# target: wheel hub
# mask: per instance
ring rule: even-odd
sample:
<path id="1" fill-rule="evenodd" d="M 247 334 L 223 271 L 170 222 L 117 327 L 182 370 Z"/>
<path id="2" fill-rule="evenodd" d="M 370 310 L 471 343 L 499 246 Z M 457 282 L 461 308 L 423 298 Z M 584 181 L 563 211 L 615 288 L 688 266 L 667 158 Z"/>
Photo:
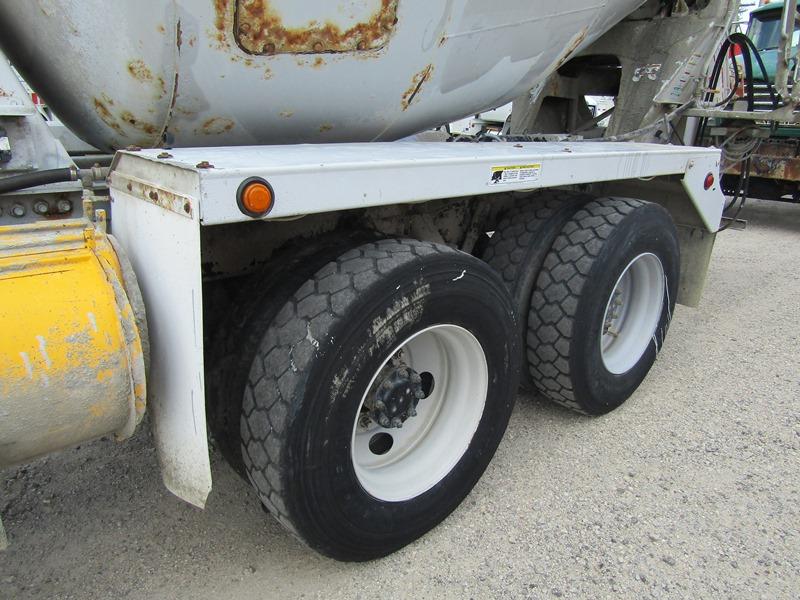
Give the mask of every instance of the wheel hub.
<path id="1" fill-rule="evenodd" d="M 622 272 L 608 300 L 600 336 L 600 347 L 601 357 L 605 366 L 610 372 L 618 375 L 625 373 L 635 366 L 649 345 L 655 341 L 655 334 L 661 315 L 665 293 L 665 279 L 664 270 L 659 258 L 651 253 L 643 253 L 632 260 Z"/>
<path id="2" fill-rule="evenodd" d="M 419 400 L 425 397 L 422 385 L 422 379 L 417 372 L 405 365 L 390 367 L 377 387 L 371 403 L 367 406 L 370 418 L 384 428 L 401 428 L 408 419 L 417 415 L 416 408 Z"/>
<path id="3" fill-rule="evenodd" d="M 621 319 L 620 317 L 625 313 L 627 296 L 624 292 L 623 283 L 621 281 L 614 290 L 610 300 L 604 323 L 603 334 L 611 336 L 615 338 L 619 336 L 619 326 Z"/>

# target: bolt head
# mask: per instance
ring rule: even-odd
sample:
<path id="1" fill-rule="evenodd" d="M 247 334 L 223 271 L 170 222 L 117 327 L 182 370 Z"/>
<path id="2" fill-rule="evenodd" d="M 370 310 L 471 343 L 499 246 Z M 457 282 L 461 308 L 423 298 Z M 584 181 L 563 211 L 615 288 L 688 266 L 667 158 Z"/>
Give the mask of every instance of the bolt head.
<path id="1" fill-rule="evenodd" d="M 71 212 L 72 208 L 72 202 L 66 199 L 62 199 L 57 202 L 57 209 L 59 213 L 67 213 Z"/>
<path id="2" fill-rule="evenodd" d="M 19 204 L 15 204 L 12 208 L 11 210 L 11 214 L 15 217 L 19 218 L 25 216 L 26 212 L 26 210 L 24 206 Z"/>
<path id="3" fill-rule="evenodd" d="M 48 203 L 44 200 L 40 200 L 35 202 L 33 208 L 34 212 L 40 215 L 48 214 L 50 208 Z"/>

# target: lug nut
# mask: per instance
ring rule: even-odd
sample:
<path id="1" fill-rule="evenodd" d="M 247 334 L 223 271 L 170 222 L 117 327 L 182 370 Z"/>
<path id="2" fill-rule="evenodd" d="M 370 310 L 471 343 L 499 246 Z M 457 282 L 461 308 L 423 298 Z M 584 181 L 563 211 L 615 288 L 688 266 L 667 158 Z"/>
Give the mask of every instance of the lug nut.
<path id="1" fill-rule="evenodd" d="M 37 200 L 34 204 L 33 208 L 34 212 L 40 215 L 46 215 L 49 211 L 49 205 L 46 201 L 42 200 Z"/>
<path id="2" fill-rule="evenodd" d="M 70 200 L 62 199 L 57 202 L 57 208 L 58 212 L 63 214 L 68 213 L 72 211 L 72 203 Z"/>
<path id="3" fill-rule="evenodd" d="M 15 204 L 11 210 L 11 214 L 15 217 L 20 218 L 26 215 L 26 210 L 24 206 L 20 204 Z"/>

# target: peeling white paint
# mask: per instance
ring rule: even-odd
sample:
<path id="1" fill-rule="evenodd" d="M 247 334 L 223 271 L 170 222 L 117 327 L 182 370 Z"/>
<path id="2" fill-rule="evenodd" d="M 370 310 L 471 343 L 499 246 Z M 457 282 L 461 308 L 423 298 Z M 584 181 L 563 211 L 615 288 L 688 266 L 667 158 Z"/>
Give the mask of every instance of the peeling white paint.
<path id="1" fill-rule="evenodd" d="M 37 335 L 36 338 L 39 344 L 40 352 L 45 362 L 45 365 L 48 370 L 52 367 L 52 363 L 46 350 L 46 342 L 44 337 L 40 335 Z"/>
<path id="2" fill-rule="evenodd" d="M 33 377 L 33 373 L 32 364 L 28 355 L 26 352 L 20 352 L 20 355 L 23 361 L 28 376 L 32 381 Z"/>
<path id="3" fill-rule="evenodd" d="M 92 312 L 88 312 L 87 315 L 89 321 L 94 331 L 94 332 L 98 332 L 98 328 L 95 316 Z"/>

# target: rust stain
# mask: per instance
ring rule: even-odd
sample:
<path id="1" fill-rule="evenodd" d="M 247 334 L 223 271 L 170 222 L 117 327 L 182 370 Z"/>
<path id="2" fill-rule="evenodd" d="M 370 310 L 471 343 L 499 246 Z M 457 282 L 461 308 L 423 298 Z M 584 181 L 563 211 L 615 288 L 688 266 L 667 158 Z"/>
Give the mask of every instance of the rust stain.
<path id="1" fill-rule="evenodd" d="M 381 7 L 365 21 L 359 22 L 346 29 L 329 20 L 322 23 L 315 20 L 309 21 L 305 27 L 291 28 L 285 26 L 280 15 L 268 0 L 236 0 L 234 20 L 234 36 L 241 49 L 251 54 L 301 53 L 326 53 L 374 50 L 383 47 L 388 41 L 396 26 L 398 0 L 381 0 Z M 221 35 L 227 40 L 227 28 L 230 17 L 229 7 L 231 0 L 215 0 L 217 39 Z"/>
<path id="2" fill-rule="evenodd" d="M 181 195 L 166 189 L 154 187 L 144 183 L 136 181 L 127 181 L 126 188 L 132 195 L 162 207 L 173 212 L 180 214 L 191 214 L 191 205 L 185 197 Z M 124 179 L 117 181 L 121 185 Z M 189 205 L 186 211 L 187 204 Z"/>
<path id="3" fill-rule="evenodd" d="M 433 65 L 429 64 L 422 70 L 416 74 L 415 74 L 409 87 L 403 94 L 401 98 L 401 106 L 403 111 L 407 110 L 411 105 L 420 92 L 423 85 L 426 81 L 430 79 L 434 69 Z"/>
<path id="4" fill-rule="evenodd" d="M 157 83 L 160 90 L 160 96 L 163 97 L 167 92 L 167 88 L 166 83 L 163 78 L 159 76 L 157 79 Z"/>
<path id="5" fill-rule="evenodd" d="M 158 91 L 159 97 L 160 98 L 164 97 L 167 92 L 167 86 L 162 76 L 154 77 L 152 72 L 142 60 L 133 60 L 127 64 L 127 69 L 133 78 L 142 83 L 154 83 Z"/>
<path id="6" fill-rule="evenodd" d="M 114 109 L 114 101 L 104 94 L 99 98 L 93 98 L 93 102 L 96 113 L 103 122 L 121 136 L 127 137 L 127 134 L 123 127 L 123 123 L 129 125 L 135 129 L 150 136 L 155 136 L 158 132 L 156 126 L 143 120 L 136 118 L 130 111 L 125 110 L 116 115 Z"/>
<path id="7" fill-rule="evenodd" d="M 760 146 L 757 154 L 751 155 L 750 174 L 757 177 L 782 181 L 793 182 L 800 182 L 800 159 L 797 155 L 797 150 L 794 143 L 782 143 L 778 141 L 765 141 Z M 737 163 L 726 170 L 726 174 L 738 175 L 741 171 L 741 163 Z"/>
<path id="8" fill-rule="evenodd" d="M 152 73 L 143 60 L 135 60 L 128 63 L 127 69 L 132 76 L 139 81 L 144 82 L 148 82 L 153 80 L 153 77 Z"/>
<path id="9" fill-rule="evenodd" d="M 176 30 L 176 45 L 179 53 L 182 45 L 182 32 L 181 21 L 179 20 L 177 21 Z"/>
<path id="10" fill-rule="evenodd" d="M 0 97 L 9 97 L 13 96 L 13 92 L 10 92 L 0 88 Z"/>
<path id="11" fill-rule="evenodd" d="M 318 69 L 319 68 L 326 64 L 322 57 L 317 57 L 314 61 L 312 65 L 312 68 Z"/>
<path id="12" fill-rule="evenodd" d="M 123 129 L 113 115 L 110 108 L 114 105 L 113 100 L 104 95 L 100 98 L 94 98 L 93 100 L 95 111 L 103 122 L 119 134 L 124 135 Z"/>
<path id="13" fill-rule="evenodd" d="M 135 128 L 149 135 L 155 135 L 159 132 L 155 125 L 136 118 L 131 112 L 126 110 L 120 113 L 120 119 Z"/>
<path id="14" fill-rule="evenodd" d="M 158 32 L 163 34 L 166 33 L 166 29 L 164 25 L 163 24 L 159 24 L 156 29 L 157 29 Z"/>
<path id="15" fill-rule="evenodd" d="M 557 64 L 557 68 L 559 68 L 565 64 L 569 60 L 573 54 L 583 42 L 586 38 L 588 31 L 588 27 L 584 27 L 570 45 L 567 49 L 562 55 Z"/>
<path id="16" fill-rule="evenodd" d="M 206 135 L 219 135 L 229 131 L 236 125 L 233 120 L 227 118 L 217 117 L 213 117 L 203 122 L 200 129 L 194 132 Z"/>
<path id="17" fill-rule="evenodd" d="M 214 24 L 214 30 L 210 32 L 211 37 L 216 41 L 220 49 L 229 49 L 230 45 L 228 39 L 228 31 L 232 29 L 232 15 L 230 9 L 231 0 L 214 0 L 215 19 Z"/>
<path id="18" fill-rule="evenodd" d="M 272 78 L 273 74 L 272 70 L 268 67 L 264 70 L 263 79 L 267 80 Z"/>
<path id="19" fill-rule="evenodd" d="M 321 133 L 325 133 L 333 129 L 333 125 L 328 123 L 324 123 L 326 124 L 322 124 L 319 128 L 319 132 Z"/>
<path id="20" fill-rule="evenodd" d="M 188 118 L 193 118 L 196 114 L 196 112 L 185 108 L 186 107 L 180 107 L 176 109 L 176 113 L 177 113 Z"/>

